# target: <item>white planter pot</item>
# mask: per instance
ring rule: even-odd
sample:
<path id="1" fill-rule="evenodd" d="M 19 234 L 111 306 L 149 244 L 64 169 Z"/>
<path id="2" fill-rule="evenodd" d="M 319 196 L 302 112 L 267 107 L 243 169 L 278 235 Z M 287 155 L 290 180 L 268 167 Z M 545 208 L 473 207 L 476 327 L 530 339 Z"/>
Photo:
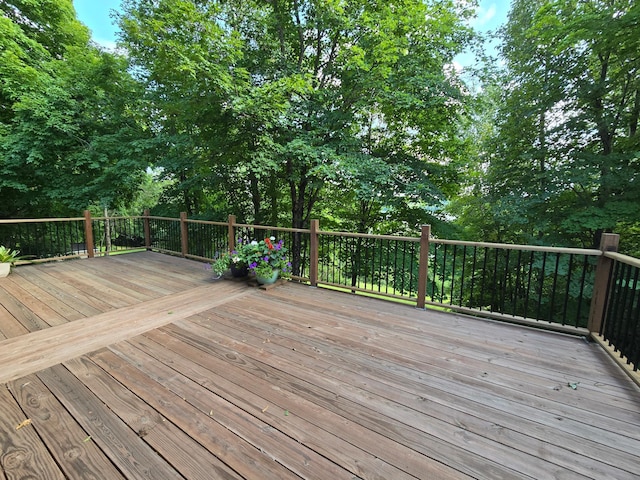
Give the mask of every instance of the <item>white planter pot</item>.
<path id="1" fill-rule="evenodd" d="M 11 264 L 9 263 L 0 263 L 0 278 L 3 278 L 9 275 L 11 267 Z"/>

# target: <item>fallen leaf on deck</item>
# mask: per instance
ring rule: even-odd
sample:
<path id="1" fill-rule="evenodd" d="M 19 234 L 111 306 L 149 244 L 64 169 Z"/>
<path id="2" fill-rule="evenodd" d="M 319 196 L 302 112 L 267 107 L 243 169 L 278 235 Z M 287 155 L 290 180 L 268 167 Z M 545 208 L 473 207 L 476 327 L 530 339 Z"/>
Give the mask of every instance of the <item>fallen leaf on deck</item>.
<path id="1" fill-rule="evenodd" d="M 262 409 L 262 413 L 264 413 L 268 410 L 269 406 L 268 405 L 266 406 Z"/>
<path id="2" fill-rule="evenodd" d="M 579 382 L 571 383 L 573 382 L 568 382 L 568 386 L 574 390 L 576 390 L 578 385 L 579 385 Z"/>
<path id="3" fill-rule="evenodd" d="M 90 436 L 89 436 L 83 440 L 83 443 L 85 443 L 89 441 L 89 439 L 90 441 L 92 437 Z"/>
<path id="4" fill-rule="evenodd" d="M 18 430 L 26 426 L 31 424 L 31 419 L 26 419 L 18 425 L 16 426 L 16 430 Z"/>
<path id="5" fill-rule="evenodd" d="M 285 410 L 284 413 L 285 416 L 288 416 L 289 415 L 289 411 L 287 410 Z"/>

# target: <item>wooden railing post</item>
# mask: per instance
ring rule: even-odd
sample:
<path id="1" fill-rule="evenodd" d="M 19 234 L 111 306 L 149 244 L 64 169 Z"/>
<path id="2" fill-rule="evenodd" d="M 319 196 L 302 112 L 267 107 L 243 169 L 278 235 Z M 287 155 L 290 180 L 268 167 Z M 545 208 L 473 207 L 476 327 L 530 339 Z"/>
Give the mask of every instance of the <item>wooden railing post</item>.
<path id="1" fill-rule="evenodd" d="M 426 300 L 426 293 L 428 274 L 428 264 L 430 240 L 430 232 L 431 228 L 430 225 L 423 225 L 421 229 L 420 248 L 419 260 L 417 302 L 417 308 L 425 308 Z"/>
<path id="2" fill-rule="evenodd" d="M 84 210 L 84 219 L 85 241 L 85 247 L 89 258 L 94 258 L 94 243 L 91 214 L 89 210 Z"/>
<path id="3" fill-rule="evenodd" d="M 318 266 L 319 258 L 319 240 L 318 236 L 319 226 L 319 220 L 315 219 L 311 220 L 310 227 L 310 265 L 309 270 L 310 286 L 317 286 L 318 280 L 319 264 Z"/>
<path id="4" fill-rule="evenodd" d="M 143 222 L 144 233 L 146 250 L 149 251 L 151 250 L 151 243 L 150 218 L 149 220 L 150 213 L 150 209 L 145 209 L 143 215 L 144 215 Z"/>
<path id="5" fill-rule="evenodd" d="M 234 215 L 229 215 L 228 218 L 228 251 L 231 251 L 235 249 L 235 228 L 234 226 L 236 222 L 236 216 Z"/>
<path id="6" fill-rule="evenodd" d="M 180 212 L 180 225 L 181 247 L 181 253 L 184 258 L 188 253 L 188 228 L 186 220 L 187 220 L 187 212 Z"/>
<path id="7" fill-rule="evenodd" d="M 609 281 L 614 261 L 602 254 L 598 259 L 596 267 L 593 292 L 592 296 L 587 329 L 592 333 L 599 333 L 606 314 L 606 303 L 609 286 Z M 604 233 L 601 238 L 600 249 L 603 252 L 617 252 L 619 243 L 619 234 Z"/>

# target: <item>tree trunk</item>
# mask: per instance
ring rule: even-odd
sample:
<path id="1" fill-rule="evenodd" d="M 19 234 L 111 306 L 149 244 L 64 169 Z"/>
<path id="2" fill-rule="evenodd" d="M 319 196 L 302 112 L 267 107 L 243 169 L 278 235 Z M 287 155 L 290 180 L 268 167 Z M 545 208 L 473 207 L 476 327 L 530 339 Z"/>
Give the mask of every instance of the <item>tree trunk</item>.
<path id="1" fill-rule="evenodd" d="M 259 182 L 257 178 L 254 173 L 249 174 L 250 187 L 250 191 L 252 204 L 254 212 L 254 223 L 259 225 L 264 223 L 262 216 L 261 205 L 261 196 L 259 186 Z"/>

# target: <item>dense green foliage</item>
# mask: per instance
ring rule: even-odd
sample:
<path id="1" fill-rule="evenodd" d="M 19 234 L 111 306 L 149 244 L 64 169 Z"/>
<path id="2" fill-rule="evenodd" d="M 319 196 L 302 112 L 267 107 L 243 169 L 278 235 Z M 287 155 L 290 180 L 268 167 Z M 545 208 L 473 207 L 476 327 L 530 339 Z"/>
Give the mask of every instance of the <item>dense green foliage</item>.
<path id="1" fill-rule="evenodd" d="M 350 230 L 401 228 L 434 219 L 426 207 L 439 206 L 457 190 L 457 165 L 463 158 L 465 140 L 459 136 L 458 119 L 466 110 L 466 101 L 450 61 L 463 49 L 471 36 L 463 21 L 471 12 L 455 6 L 457 2 L 387 1 L 305 1 L 195 2 L 187 0 L 128 0 L 120 17 L 124 45 L 128 48 L 153 105 L 157 139 L 166 147 L 166 154 L 157 166 L 174 182 L 169 196 L 191 215 L 234 212 L 242 220 L 304 227 L 313 214 Z"/>
<path id="2" fill-rule="evenodd" d="M 114 207 L 125 205 L 136 196 L 148 162 L 142 155 L 144 132 L 136 117 L 140 115 L 141 88 L 131 77 L 125 57 L 104 52 L 89 43 L 89 31 L 77 20 L 70 0 L 42 1 L 8 1 L 0 4 L 3 13 L 0 23 L 0 217 L 34 217 L 76 214 L 93 204 Z"/>
<path id="3" fill-rule="evenodd" d="M 485 137 L 478 165 L 481 174 L 474 185 L 474 196 L 459 202 L 463 223 L 480 231 L 483 237 L 492 240 L 597 247 L 601 233 L 608 231 L 623 231 L 622 246 L 633 252 L 632 230 L 637 228 L 640 203 L 640 137 L 637 129 L 640 104 L 640 4 L 631 0 L 549 1 L 515 0 L 503 33 L 502 53 L 507 65 L 499 89 L 486 90 L 497 106 L 492 131 Z"/>
<path id="4" fill-rule="evenodd" d="M 624 252 L 640 254 L 638 207 L 640 203 L 640 142 L 637 129 L 640 112 L 640 4 L 631 0 L 513 0 L 509 18 L 500 33 L 502 64 L 484 65 L 478 91 L 464 85 L 453 66 L 453 59 L 477 39 L 469 25 L 476 1 L 434 0 L 250 0 L 246 1 L 126 0 L 117 16 L 122 54 L 104 51 L 90 42 L 87 29 L 76 19 L 71 0 L 9 0 L 0 3 L 0 217 L 76 215 L 86 208 L 117 208 L 126 213 L 152 206 L 155 212 L 175 216 L 180 210 L 199 218 L 220 219 L 234 213 L 242 221 L 306 228 L 310 218 L 320 218 L 324 227 L 364 232 L 404 233 L 428 222 L 439 237 L 460 236 L 476 240 L 592 247 L 604 231 L 620 232 Z"/>

